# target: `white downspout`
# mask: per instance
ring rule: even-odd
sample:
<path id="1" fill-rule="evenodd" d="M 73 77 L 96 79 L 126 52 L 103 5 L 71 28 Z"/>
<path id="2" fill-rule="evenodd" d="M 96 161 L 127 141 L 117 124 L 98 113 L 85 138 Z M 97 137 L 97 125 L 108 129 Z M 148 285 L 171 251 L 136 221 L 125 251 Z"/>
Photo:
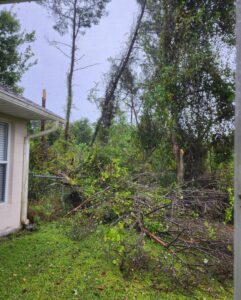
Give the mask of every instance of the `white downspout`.
<path id="1" fill-rule="evenodd" d="M 28 218 L 27 220 L 28 200 L 28 194 L 29 174 L 29 163 L 30 145 L 30 141 L 31 139 L 41 137 L 49 134 L 56 131 L 59 127 L 59 123 L 60 122 L 56 121 L 53 127 L 47 130 L 34 134 L 31 135 L 27 135 L 24 139 L 24 147 L 23 168 L 22 188 L 21 203 L 21 224 L 26 225 L 30 224 Z"/>

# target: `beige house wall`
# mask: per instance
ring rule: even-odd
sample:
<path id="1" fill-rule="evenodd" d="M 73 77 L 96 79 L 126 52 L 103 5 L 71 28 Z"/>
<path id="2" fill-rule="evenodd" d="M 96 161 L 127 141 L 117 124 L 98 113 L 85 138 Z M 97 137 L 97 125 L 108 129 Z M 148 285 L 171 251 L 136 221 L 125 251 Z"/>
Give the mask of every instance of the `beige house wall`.
<path id="1" fill-rule="evenodd" d="M 9 146 L 8 165 L 7 188 L 6 199 L 5 203 L 0 203 L 0 236 L 5 235 L 21 227 L 20 217 L 21 209 L 22 180 L 23 166 L 23 160 L 24 138 L 27 134 L 27 126 L 25 120 L 18 119 L 1 114 L 0 115 L 0 121 L 9 123 Z"/>

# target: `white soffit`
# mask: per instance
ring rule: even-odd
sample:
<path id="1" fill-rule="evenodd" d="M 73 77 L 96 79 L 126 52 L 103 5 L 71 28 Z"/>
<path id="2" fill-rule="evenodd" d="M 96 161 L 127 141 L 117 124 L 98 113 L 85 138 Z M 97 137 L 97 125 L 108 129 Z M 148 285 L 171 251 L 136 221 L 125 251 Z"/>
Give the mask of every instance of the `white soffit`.
<path id="1" fill-rule="evenodd" d="M 0 87 L 0 113 L 1 113 L 19 118 L 27 120 L 47 120 L 58 121 L 65 124 L 65 120 L 63 118 L 48 110 L 43 108 L 39 105 L 29 100 L 28 100 L 21 96 L 15 94 L 9 91 L 4 88 Z"/>

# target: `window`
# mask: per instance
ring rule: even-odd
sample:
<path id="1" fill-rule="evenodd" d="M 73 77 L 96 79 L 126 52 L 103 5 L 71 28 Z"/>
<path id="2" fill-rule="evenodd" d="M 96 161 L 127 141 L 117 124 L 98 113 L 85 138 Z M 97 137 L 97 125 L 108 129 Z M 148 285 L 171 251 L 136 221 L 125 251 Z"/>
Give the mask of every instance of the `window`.
<path id="1" fill-rule="evenodd" d="M 0 203 L 1 203 L 5 202 L 6 198 L 6 189 L 7 177 L 8 157 L 8 130 L 9 132 L 8 124 L 6 123 L 0 122 Z"/>

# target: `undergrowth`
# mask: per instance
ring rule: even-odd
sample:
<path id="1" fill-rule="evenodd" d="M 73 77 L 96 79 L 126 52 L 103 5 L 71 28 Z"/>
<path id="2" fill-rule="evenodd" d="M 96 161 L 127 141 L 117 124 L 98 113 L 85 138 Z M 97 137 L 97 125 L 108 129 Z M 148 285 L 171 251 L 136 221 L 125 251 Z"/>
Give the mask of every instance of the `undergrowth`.
<path id="1" fill-rule="evenodd" d="M 37 231 L 33 233 L 23 233 L 0 240 L 0 299 L 14 300 L 19 299 L 32 300 L 67 299 L 92 300 L 96 299 L 131 300 L 135 299 L 142 300 L 174 300 L 197 299 L 201 300 L 218 299 L 227 300 L 232 298 L 232 292 L 231 281 L 223 285 L 211 278 L 207 285 L 203 285 L 191 291 L 187 291 L 176 287 L 169 279 L 164 272 L 154 272 L 142 267 L 131 276 L 125 277 L 119 267 L 113 260 L 104 239 L 106 231 L 103 225 L 80 241 L 74 241 L 69 235 L 72 227 L 71 220 L 67 220 L 43 226 Z M 151 241 L 147 241 L 145 245 L 146 254 L 166 255 L 165 250 L 161 250 Z M 134 238 L 128 232 L 125 239 Z"/>

